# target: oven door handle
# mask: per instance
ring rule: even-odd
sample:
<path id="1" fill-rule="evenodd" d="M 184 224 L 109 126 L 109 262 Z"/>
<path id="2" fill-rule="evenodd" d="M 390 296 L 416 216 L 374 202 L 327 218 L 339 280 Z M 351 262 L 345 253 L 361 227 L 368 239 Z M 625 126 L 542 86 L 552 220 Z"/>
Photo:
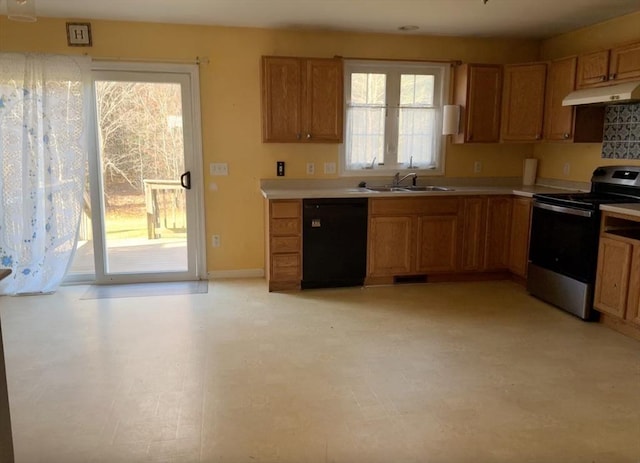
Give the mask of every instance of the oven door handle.
<path id="1" fill-rule="evenodd" d="M 567 207 L 560 206 L 543 203 L 537 200 L 534 200 L 533 206 L 543 209 L 555 212 L 568 214 L 577 216 L 586 217 L 593 217 L 593 211 L 584 210 Z"/>

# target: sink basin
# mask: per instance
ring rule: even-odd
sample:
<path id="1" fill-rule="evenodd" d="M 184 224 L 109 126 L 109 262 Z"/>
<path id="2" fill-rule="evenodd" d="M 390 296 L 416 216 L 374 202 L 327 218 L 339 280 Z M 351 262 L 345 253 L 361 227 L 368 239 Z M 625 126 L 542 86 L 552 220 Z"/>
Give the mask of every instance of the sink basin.
<path id="1" fill-rule="evenodd" d="M 404 188 L 409 191 L 455 191 L 451 188 L 438 186 L 408 186 Z"/>
<path id="2" fill-rule="evenodd" d="M 370 186 L 365 188 L 368 190 L 378 192 L 404 192 L 411 191 L 406 188 L 402 187 L 384 186 Z"/>
<path id="3" fill-rule="evenodd" d="M 384 186 L 370 186 L 366 187 L 366 190 L 377 192 L 417 192 L 440 191 L 455 191 L 451 188 L 438 186 L 394 186 L 386 185 Z"/>

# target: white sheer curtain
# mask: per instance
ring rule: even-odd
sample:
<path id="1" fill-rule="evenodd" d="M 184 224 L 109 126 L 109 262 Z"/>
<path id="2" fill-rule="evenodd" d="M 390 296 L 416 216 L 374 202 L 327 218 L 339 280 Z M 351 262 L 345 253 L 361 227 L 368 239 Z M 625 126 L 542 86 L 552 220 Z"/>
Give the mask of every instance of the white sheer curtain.
<path id="1" fill-rule="evenodd" d="M 53 292 L 64 278 L 75 248 L 82 205 L 87 152 L 88 102 L 90 75 L 90 59 L 86 57 L 32 54 L 0 53 L 0 267 L 13 269 L 12 275 L 0 283 L 0 294 L 8 295 Z"/>

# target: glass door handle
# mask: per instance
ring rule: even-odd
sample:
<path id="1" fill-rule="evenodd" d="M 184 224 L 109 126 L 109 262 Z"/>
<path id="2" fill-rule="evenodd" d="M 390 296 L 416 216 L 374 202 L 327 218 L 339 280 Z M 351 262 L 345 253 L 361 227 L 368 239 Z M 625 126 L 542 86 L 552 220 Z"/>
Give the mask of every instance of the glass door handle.
<path id="1" fill-rule="evenodd" d="M 181 186 L 186 189 L 189 190 L 191 189 L 191 175 L 190 171 L 186 171 L 188 172 L 183 173 L 180 177 Z"/>

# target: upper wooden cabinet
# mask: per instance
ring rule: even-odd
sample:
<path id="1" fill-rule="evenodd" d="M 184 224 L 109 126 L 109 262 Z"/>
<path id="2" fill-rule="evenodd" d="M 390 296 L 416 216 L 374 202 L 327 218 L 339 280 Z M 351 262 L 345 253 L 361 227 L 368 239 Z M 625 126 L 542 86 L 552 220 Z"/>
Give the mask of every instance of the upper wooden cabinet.
<path id="1" fill-rule="evenodd" d="M 504 83 L 501 137 L 503 141 L 539 141 L 542 137 L 544 111 L 545 89 L 547 67 L 546 63 L 533 63 L 529 64 L 505 65 L 504 70 Z"/>
<path id="2" fill-rule="evenodd" d="M 502 65 L 476 64 L 464 64 L 456 67 L 455 74 L 454 103 L 461 106 L 460 132 L 452 138 L 455 143 L 475 142 L 480 143 L 494 143 L 500 140 L 500 124 L 502 85 Z"/>
<path id="3" fill-rule="evenodd" d="M 591 52 L 578 57 L 577 68 L 577 77 L 576 88 L 582 88 L 601 84 L 607 81 L 608 77 L 609 54 L 609 50 L 602 50 L 604 51 Z"/>
<path id="4" fill-rule="evenodd" d="M 550 141 L 573 141 L 574 114 L 574 110 L 573 106 L 562 106 L 562 101 L 570 92 L 574 91 L 575 87 L 577 58 L 575 56 L 553 61 L 549 64 L 546 88 L 544 128 L 544 139 Z"/>
<path id="5" fill-rule="evenodd" d="M 578 57 L 577 77 L 576 88 L 581 88 L 608 85 L 627 81 L 640 79 L 640 42 L 613 48 L 609 50 L 603 50 L 585 54 Z"/>
<path id="6" fill-rule="evenodd" d="M 263 142 L 341 142 L 343 135 L 343 68 L 341 59 L 316 59 L 264 56 L 262 60 L 262 102 Z"/>
<path id="7" fill-rule="evenodd" d="M 640 42 L 632 44 L 611 49 L 609 69 L 609 81 L 619 82 L 640 79 Z"/>

